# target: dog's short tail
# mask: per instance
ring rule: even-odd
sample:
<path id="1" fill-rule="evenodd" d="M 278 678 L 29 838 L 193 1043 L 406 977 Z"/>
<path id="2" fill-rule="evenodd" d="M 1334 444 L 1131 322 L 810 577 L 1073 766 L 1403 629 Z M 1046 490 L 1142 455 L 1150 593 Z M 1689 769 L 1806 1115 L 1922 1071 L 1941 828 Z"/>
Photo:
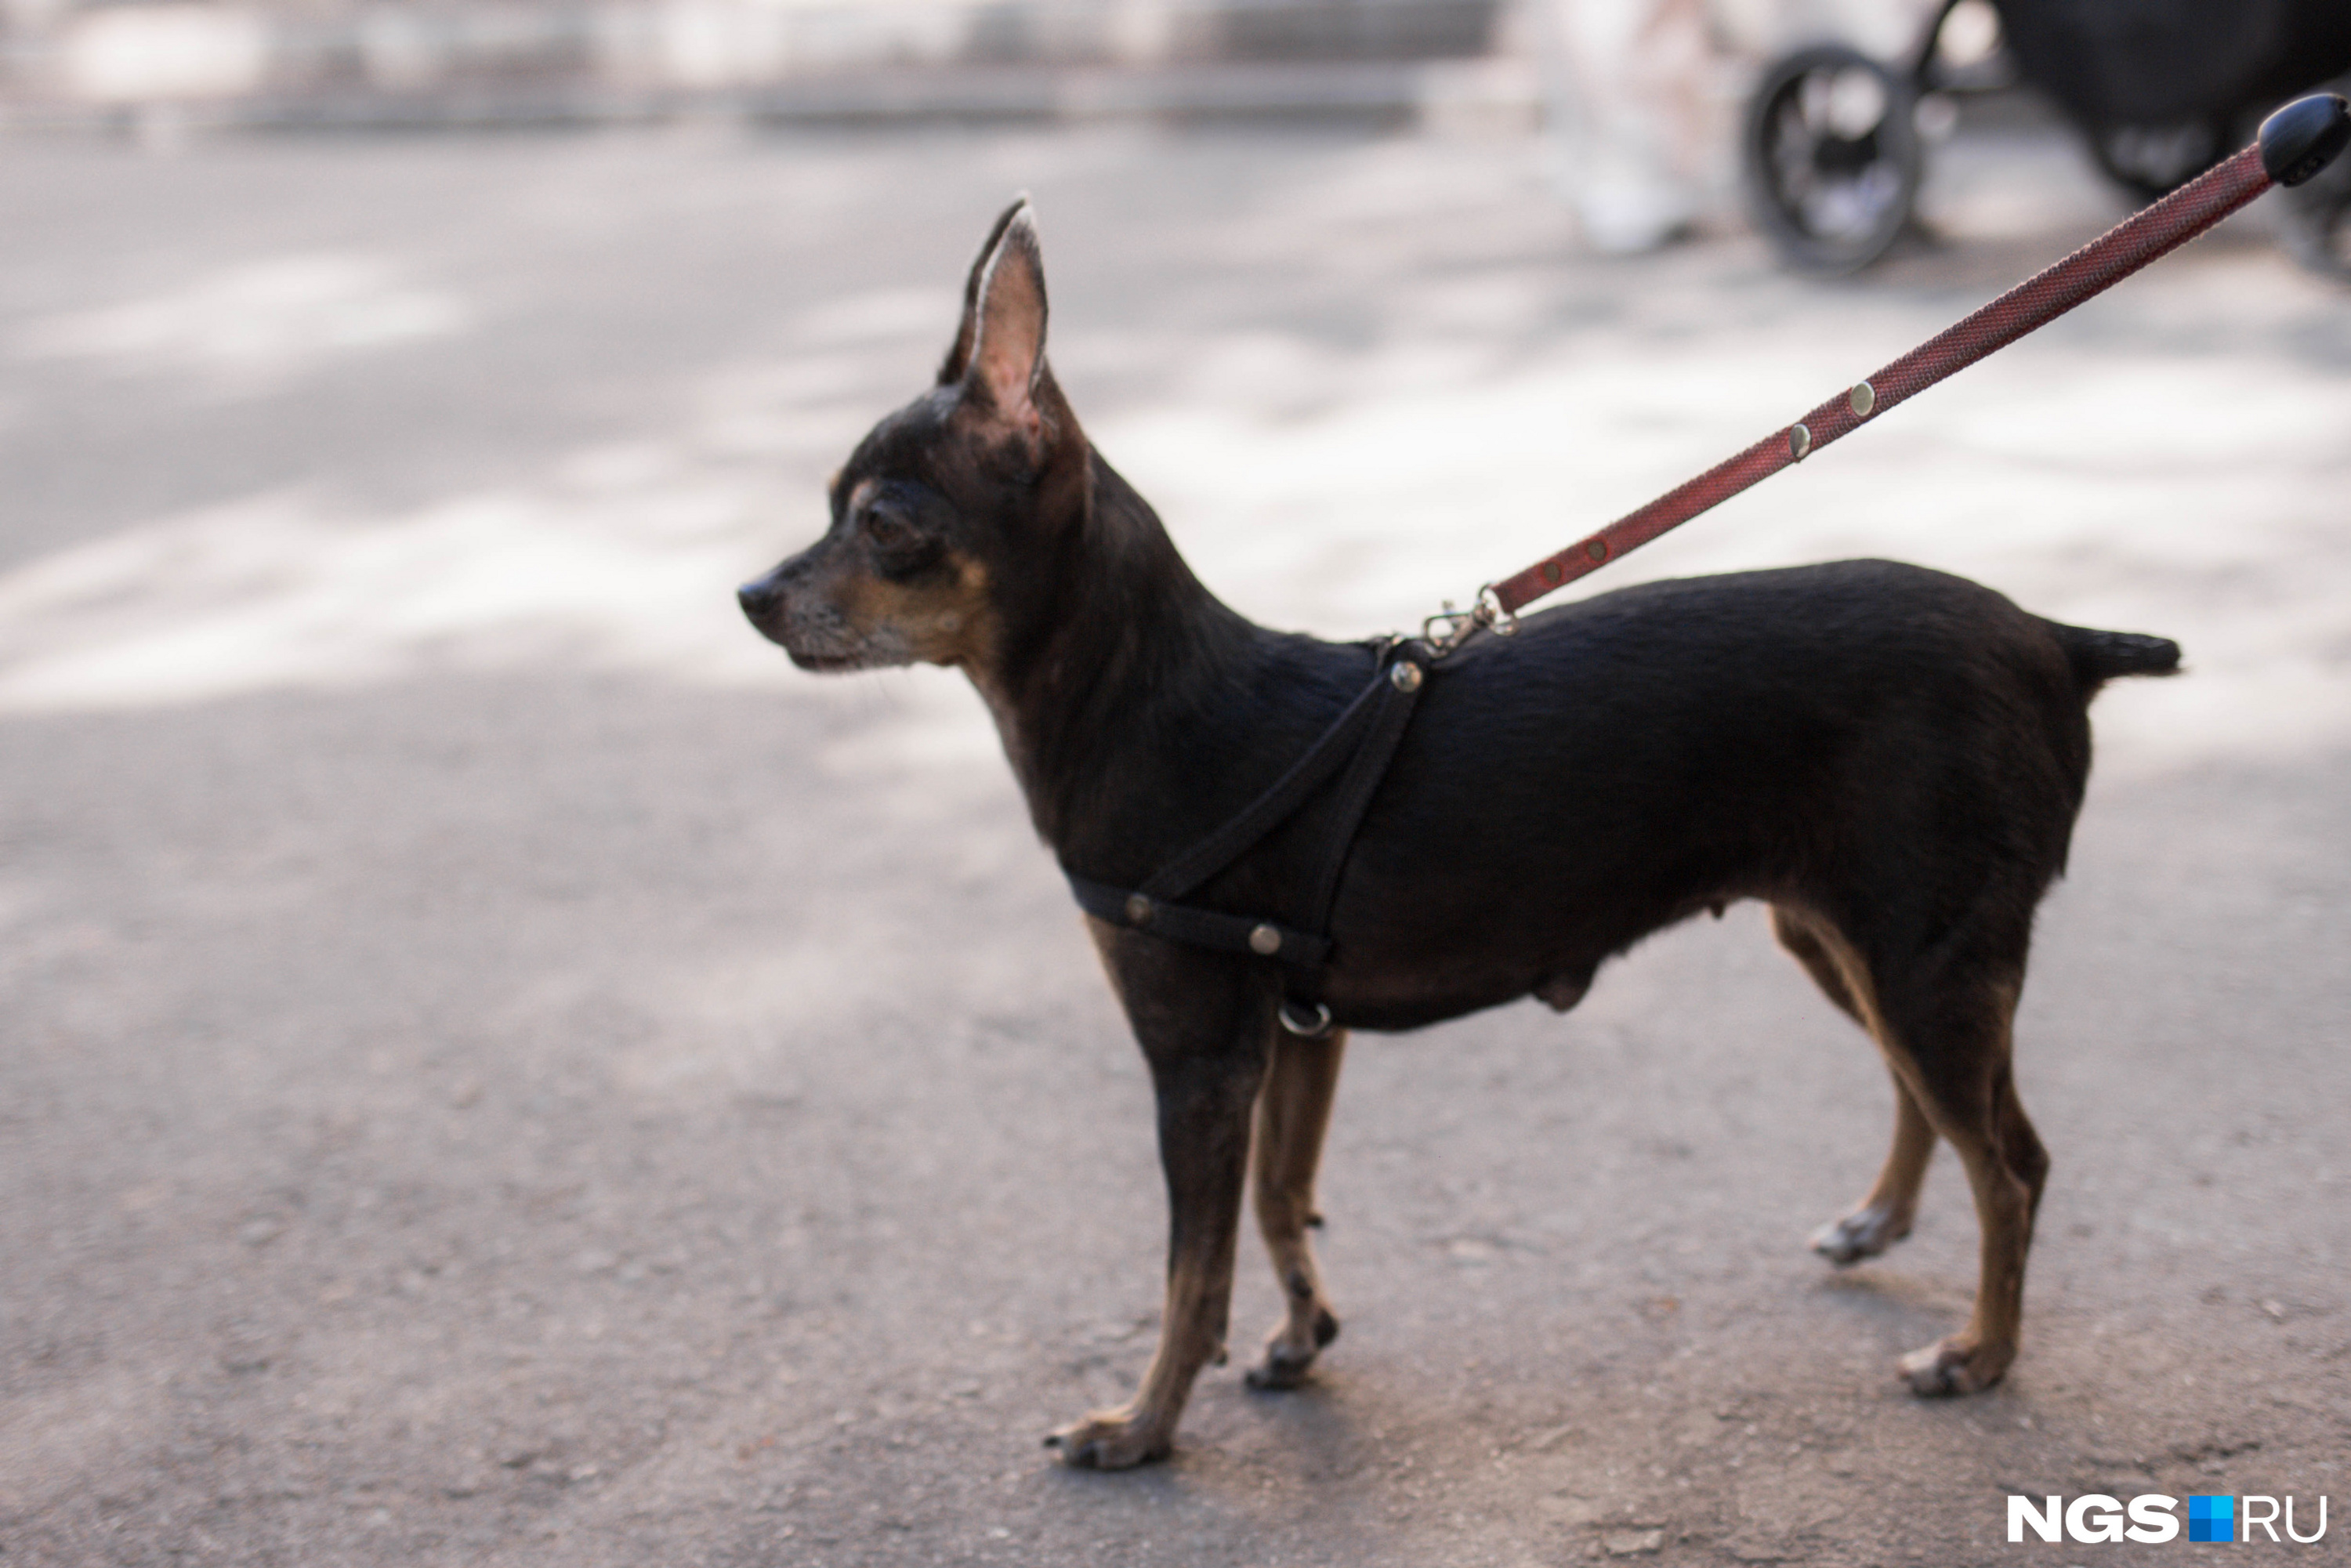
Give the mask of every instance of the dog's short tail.
<path id="1" fill-rule="evenodd" d="M 2168 639 L 2145 634 L 2089 629 L 2049 622 L 2068 656 L 2076 682 L 2086 698 L 2106 681 L 2119 676 L 2142 675 L 2166 676 L 2177 674 L 2180 669 L 2181 651 L 2178 643 Z"/>

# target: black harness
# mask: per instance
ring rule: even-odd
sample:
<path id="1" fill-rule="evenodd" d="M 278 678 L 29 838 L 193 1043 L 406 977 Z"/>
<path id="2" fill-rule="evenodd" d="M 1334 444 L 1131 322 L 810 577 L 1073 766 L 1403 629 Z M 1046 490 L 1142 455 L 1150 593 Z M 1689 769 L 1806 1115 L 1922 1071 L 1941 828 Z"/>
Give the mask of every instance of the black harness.
<path id="1" fill-rule="evenodd" d="M 1093 882 L 1064 870 L 1081 908 L 1104 921 L 1190 946 L 1278 959 L 1287 971 L 1280 1022 L 1293 1033 L 1317 1039 L 1331 1030 L 1329 1009 L 1322 1003 L 1330 914 L 1346 860 L 1364 814 L 1392 760 L 1437 654 L 1425 641 L 1388 639 L 1375 645 L 1374 678 L 1301 757 L 1252 803 L 1130 891 Z M 1298 926 L 1176 902 L 1223 872 L 1292 816 L 1336 776 L 1335 807 L 1309 865 L 1314 869 L 1311 891 Z"/>

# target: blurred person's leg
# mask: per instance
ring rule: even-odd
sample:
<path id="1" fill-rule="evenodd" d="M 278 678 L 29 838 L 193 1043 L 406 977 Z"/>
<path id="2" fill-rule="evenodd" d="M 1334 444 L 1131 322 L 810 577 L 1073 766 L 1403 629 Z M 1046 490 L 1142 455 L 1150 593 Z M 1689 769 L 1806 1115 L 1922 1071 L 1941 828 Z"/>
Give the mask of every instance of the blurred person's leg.
<path id="1" fill-rule="evenodd" d="M 1827 42 L 1841 43 L 1889 64 L 1905 56 L 1917 41 L 1929 18 L 1939 9 L 1940 0 L 1705 0 L 1708 19 L 1728 49 L 1756 63 L 1793 49 Z"/>
<path id="2" fill-rule="evenodd" d="M 1709 88 L 1716 65 L 1701 0 L 1550 0 L 1552 132 L 1557 180 L 1590 246 L 1606 253 L 1632 253 L 1654 248 L 1684 232 L 1708 205 L 1710 167 L 1723 158 Z"/>
<path id="3" fill-rule="evenodd" d="M 1704 217 L 1733 210 L 1738 130 L 1745 98 L 1762 62 L 1802 45 L 1837 40 L 1889 63 L 1905 57 L 1939 0 L 1534 0 L 1544 24 L 1555 183 L 1575 214 L 1588 245 L 1607 253 L 1636 253 L 1667 243 Z"/>

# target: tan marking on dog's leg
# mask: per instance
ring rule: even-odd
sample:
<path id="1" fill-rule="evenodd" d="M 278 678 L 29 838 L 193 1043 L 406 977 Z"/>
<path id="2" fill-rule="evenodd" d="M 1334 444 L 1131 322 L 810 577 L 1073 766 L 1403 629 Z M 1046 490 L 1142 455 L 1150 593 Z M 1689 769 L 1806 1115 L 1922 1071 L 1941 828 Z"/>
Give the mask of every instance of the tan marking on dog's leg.
<path id="1" fill-rule="evenodd" d="M 1896 1144 L 1864 1209 L 1880 1199 L 1912 1207 L 1937 1135 L 1951 1143 L 1968 1176 L 1980 1225 L 1980 1278 L 1970 1321 L 1960 1332 L 1901 1359 L 1900 1374 L 1922 1396 L 1973 1393 L 1997 1383 L 2014 1359 L 2020 1343 L 2023 1276 L 2035 1211 L 2047 1169 L 2047 1157 L 2014 1092 L 2011 1066 L 2012 1017 L 2021 995 L 2022 944 L 2013 956 L 2013 977 L 1976 980 L 1972 990 L 1937 995 L 1904 1013 L 1944 1038 L 1907 1040 L 1891 1020 L 1878 985 L 1860 954 L 1828 922 L 1802 914 L 1788 916 L 1832 970 L 1852 1011 L 1876 1037 L 1897 1085 Z M 1914 1113 L 1921 1127 L 1904 1125 Z"/>
<path id="2" fill-rule="evenodd" d="M 1254 983 L 1234 984 L 1221 959 L 1088 918 L 1087 923 L 1153 1071 L 1163 1171 L 1167 1180 L 1171 1225 L 1166 1291 L 1160 1340 L 1134 1399 L 1062 1427 L 1046 1438 L 1075 1468 L 1119 1469 L 1162 1458 L 1168 1453 L 1192 1385 L 1205 1364 L 1222 1361 L 1249 1151 L 1251 1114 L 1268 1074 L 1267 1040 L 1272 1026 L 1273 995 Z"/>
<path id="3" fill-rule="evenodd" d="M 1919 1194 L 1935 1144 L 1935 1131 L 1887 1058 L 1896 1104 L 1892 1146 L 1871 1191 L 1851 1212 L 1821 1227 L 1809 1239 L 1812 1249 L 1841 1267 L 1880 1254 L 1910 1232 Z M 1776 939 L 1798 960 L 1825 996 L 1882 1044 L 1885 1037 L 1866 971 L 1859 959 L 1825 923 L 1777 904 L 1771 910 Z"/>
<path id="4" fill-rule="evenodd" d="M 1896 1117 L 1892 1145 L 1873 1187 L 1853 1211 L 1818 1229 L 1810 1239 L 1813 1249 L 1841 1267 L 1880 1254 L 1910 1233 L 1923 1181 L 1937 1140 L 1933 1127 L 1889 1062 L 1889 1071 L 1896 1102 Z"/>
<path id="5" fill-rule="evenodd" d="M 1785 906 L 1772 905 L 1771 922 L 1775 938 L 1800 963 L 1828 999 L 1865 1029 L 1871 1027 L 1838 960 L 1830 954 L 1827 932 L 1808 917 Z"/>
<path id="6" fill-rule="evenodd" d="M 1951 1138 L 1971 1180 L 1980 1230 L 1980 1283 L 1970 1322 L 1959 1333 L 1902 1358 L 1901 1373 L 1916 1393 L 1928 1396 L 1972 1393 L 1998 1382 L 2014 1358 L 2020 1342 L 2024 1268 L 2032 1233 L 2032 1195 L 2027 1184 L 2007 1167 L 1986 1140 L 1973 1136 Z"/>
<path id="7" fill-rule="evenodd" d="M 2011 1067 L 2011 1023 L 2019 988 L 2011 983 L 1997 988 L 1980 1039 L 1938 1074 L 1930 1074 L 1917 1057 L 1891 1051 L 1914 1099 L 1937 1133 L 1951 1144 L 1969 1177 L 1980 1227 L 1980 1278 L 1970 1321 L 1959 1333 L 1902 1358 L 1899 1371 L 1913 1391 L 1924 1396 L 1974 1393 L 1997 1383 L 2013 1361 L 2020 1345 L 2023 1284 L 2035 1211 L 2047 1170 L 2047 1158 L 2014 1091 Z"/>
<path id="8" fill-rule="evenodd" d="M 1123 1406 L 1096 1412 L 1051 1434 L 1046 1440 L 1074 1468 L 1118 1469 L 1166 1457 L 1192 1387 L 1203 1367 L 1225 1359 L 1225 1339 L 1235 1260 L 1234 1231 L 1228 1231 L 1220 1254 L 1203 1257 L 1189 1249 L 1178 1253 L 1169 1270 L 1160 1340 L 1134 1397 Z"/>
<path id="9" fill-rule="evenodd" d="M 1307 1230 L 1315 1218 L 1315 1178 L 1343 1056 L 1345 1031 L 1337 1030 L 1320 1040 L 1303 1040 L 1277 1027 L 1270 1068 L 1256 1106 L 1253 1147 L 1254 1201 L 1259 1225 L 1286 1305 L 1286 1320 L 1269 1335 L 1263 1359 L 1246 1375 L 1249 1386 L 1265 1389 L 1290 1388 L 1301 1382 L 1318 1352 L 1338 1335 L 1339 1322 L 1328 1305 Z"/>

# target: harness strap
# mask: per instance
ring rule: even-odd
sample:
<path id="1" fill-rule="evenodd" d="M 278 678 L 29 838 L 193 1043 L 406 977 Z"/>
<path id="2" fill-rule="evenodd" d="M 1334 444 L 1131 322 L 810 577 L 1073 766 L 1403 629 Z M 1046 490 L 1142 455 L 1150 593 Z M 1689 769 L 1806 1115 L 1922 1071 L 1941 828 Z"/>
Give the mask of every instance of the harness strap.
<path id="1" fill-rule="evenodd" d="M 1144 931 L 1187 945 L 1231 952 L 1278 957 L 1300 965 L 1312 966 L 1322 964 L 1331 946 L 1329 939 L 1270 921 L 1153 900 L 1144 894 L 1119 889 L 1069 874 L 1068 880 L 1077 902 L 1088 913 L 1112 924 Z"/>
<path id="2" fill-rule="evenodd" d="M 1189 847 L 1144 883 L 1141 891 L 1156 901 L 1178 899 L 1223 871 L 1294 812 L 1350 758 L 1353 743 L 1381 704 L 1383 694 L 1391 690 L 1375 658 L 1374 678 L 1349 705 L 1309 749 L 1252 803 L 1229 821 Z"/>
<path id="3" fill-rule="evenodd" d="M 1332 946 L 1326 928 L 1341 875 L 1357 831 L 1405 729 L 1435 655 L 1426 643 L 1415 641 L 1394 644 L 1379 655 L 1374 678 L 1301 757 L 1251 804 L 1145 880 L 1140 889 L 1127 891 L 1064 872 L 1080 907 L 1104 921 L 1193 946 L 1279 959 L 1290 969 L 1289 998 L 1311 1009 L 1317 1005 L 1323 965 Z M 1340 779 L 1334 810 L 1312 860 L 1313 878 L 1303 927 L 1174 902 L 1225 870 L 1299 810 L 1336 774 Z"/>
<path id="4" fill-rule="evenodd" d="M 1335 806 L 1319 852 L 1311 862 L 1320 867 L 1311 901 L 1306 905 L 1311 930 L 1326 933 L 1345 862 L 1370 804 L 1389 767 L 1415 708 L 1428 671 L 1428 651 L 1423 643 L 1405 643 L 1380 684 L 1387 692 L 1339 785 Z M 1301 975 L 1294 967 L 1289 990 L 1290 999 L 1310 1005 L 1319 1003 L 1322 988 L 1319 967 Z"/>

